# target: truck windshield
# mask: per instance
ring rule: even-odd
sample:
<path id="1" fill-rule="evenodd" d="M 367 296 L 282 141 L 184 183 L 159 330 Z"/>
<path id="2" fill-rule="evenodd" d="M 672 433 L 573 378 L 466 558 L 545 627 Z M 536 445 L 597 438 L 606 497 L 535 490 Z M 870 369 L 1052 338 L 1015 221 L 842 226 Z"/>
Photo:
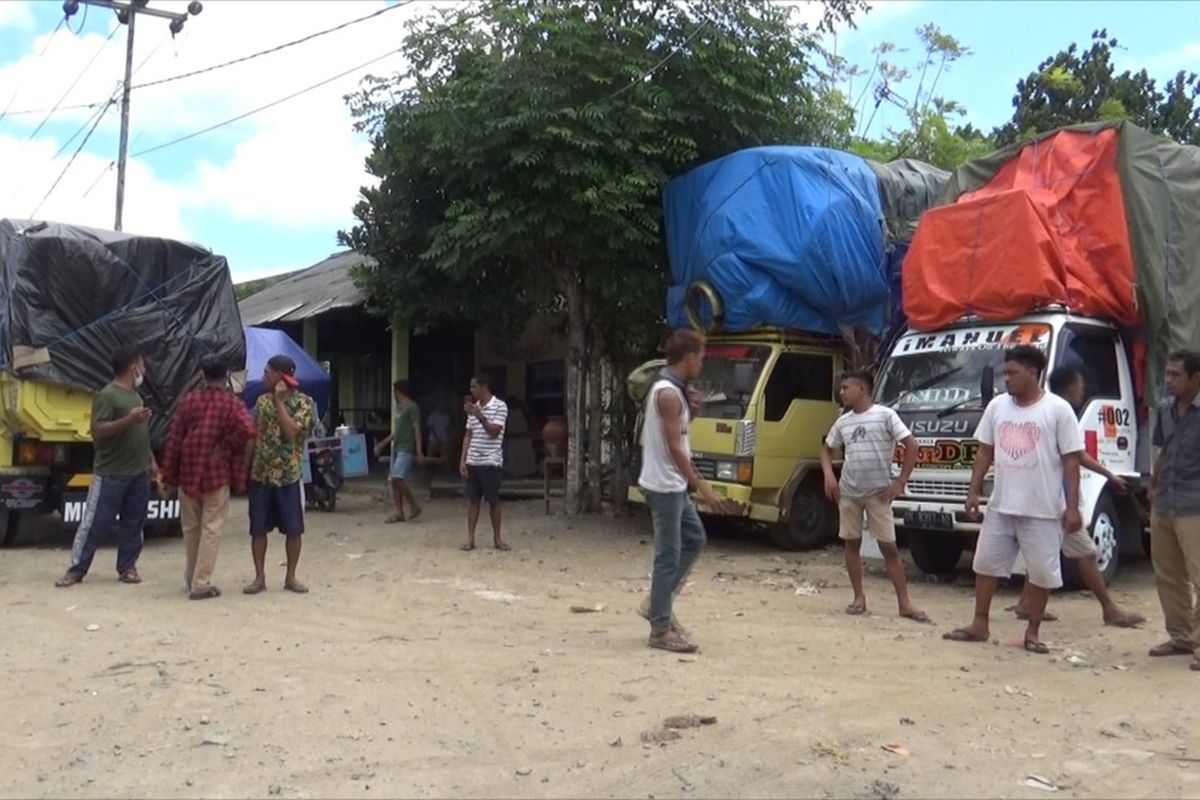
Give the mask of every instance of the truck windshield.
<path id="1" fill-rule="evenodd" d="M 725 344 L 716 343 L 708 345 L 701 377 L 692 384 L 705 398 L 699 417 L 723 419 L 742 419 L 756 387 L 763 367 L 770 353 L 770 348 L 764 346 Z"/>
<path id="2" fill-rule="evenodd" d="M 909 334 L 900 339 L 886 363 L 877 382 L 876 400 L 900 411 L 934 412 L 957 408 L 979 410 L 983 370 L 990 365 L 994 371 L 994 394 L 1005 392 L 1003 376 L 1003 354 L 1006 349 L 1016 344 L 1031 344 L 1047 349 L 1051 338 L 1051 328 L 1046 325 L 1022 325 L 1005 327 L 963 329 L 931 334 Z"/>

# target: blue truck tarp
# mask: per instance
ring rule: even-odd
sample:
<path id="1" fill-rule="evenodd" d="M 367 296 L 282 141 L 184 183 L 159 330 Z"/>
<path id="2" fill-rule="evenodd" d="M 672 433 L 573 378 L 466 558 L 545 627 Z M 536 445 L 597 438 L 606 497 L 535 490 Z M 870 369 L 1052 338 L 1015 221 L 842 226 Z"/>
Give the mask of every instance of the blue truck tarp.
<path id="1" fill-rule="evenodd" d="M 332 384 L 330 376 L 319 363 L 306 352 L 302 346 L 281 330 L 246 326 L 244 330 L 246 347 L 246 381 L 243 397 L 248 407 L 252 409 L 255 402 L 264 392 L 263 375 L 268 360 L 276 355 L 284 355 L 293 359 L 297 368 L 296 376 L 300 384 L 300 390 L 312 397 L 317 407 L 318 419 L 328 410 Z"/>
<path id="2" fill-rule="evenodd" d="M 893 285 L 903 252 L 899 244 L 910 238 L 921 212 L 935 203 L 949 176 L 943 171 L 912 159 L 879 164 L 842 151 L 811 147 L 775 146 L 744 149 L 696 168 L 672 180 L 664 191 L 666 239 L 673 280 L 667 298 L 667 319 L 674 328 L 690 325 L 685 306 L 688 289 L 699 280 L 708 283 L 720 297 L 723 314 L 720 329 L 735 332 L 767 325 L 833 335 L 844 326 L 863 328 L 878 336 L 887 327 L 892 311 Z M 705 323 L 711 323 L 711 308 L 699 312 Z"/>

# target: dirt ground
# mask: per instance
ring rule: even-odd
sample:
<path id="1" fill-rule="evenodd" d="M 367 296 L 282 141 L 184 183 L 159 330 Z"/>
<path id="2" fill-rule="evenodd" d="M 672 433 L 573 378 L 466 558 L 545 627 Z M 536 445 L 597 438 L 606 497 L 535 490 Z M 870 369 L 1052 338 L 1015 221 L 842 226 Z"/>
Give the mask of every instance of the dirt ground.
<path id="1" fill-rule="evenodd" d="M 930 628 L 898 619 L 881 569 L 869 576 L 872 615 L 853 619 L 842 612 L 850 597 L 837 550 L 784 556 L 760 538 L 714 536 L 677 611 L 704 649 L 691 659 L 647 649 L 645 624 L 634 612 L 648 587 L 649 527 L 644 518 L 570 520 L 542 515 L 540 503 L 508 504 L 507 529 L 514 552 L 462 551 L 462 501 L 437 500 L 415 524 L 385 526 L 378 498 L 345 495 L 337 513 L 311 515 L 300 572 L 313 592 L 302 597 L 282 592 L 282 539 L 272 539 L 270 592 L 246 598 L 239 589 L 252 575 L 242 504 L 235 508 L 215 576 L 227 594 L 213 601 L 189 602 L 182 589 L 183 549 L 178 539 L 151 539 L 140 562 L 145 584 L 131 588 L 115 582 L 113 548 L 102 550 L 86 583 L 67 590 L 52 588 L 68 559 L 61 542 L 0 552 L 0 606 L 3 610 L 0 794 L 7 797 L 717 797 L 1044 797 L 1052 787 L 1064 797 L 1200 797 L 1200 678 L 1182 658 L 1149 660 L 1144 651 L 1164 637 L 1148 564 L 1129 563 L 1115 589 L 1120 600 L 1152 619 L 1143 632 L 1103 628 L 1090 594 L 1056 595 L 1051 605 L 1064 619 L 1044 630 L 1055 652 L 1039 657 L 1018 649 L 1021 625 L 995 609 L 991 645 L 945 644 L 940 633 L 970 620 L 968 576 L 953 585 L 915 582 L 914 597 L 938 623 Z M 715 715 L 716 723 L 682 730 L 676 740 L 650 741 L 668 716 Z M 571 605 L 604 606 L 596 613 L 572 613 Z"/>

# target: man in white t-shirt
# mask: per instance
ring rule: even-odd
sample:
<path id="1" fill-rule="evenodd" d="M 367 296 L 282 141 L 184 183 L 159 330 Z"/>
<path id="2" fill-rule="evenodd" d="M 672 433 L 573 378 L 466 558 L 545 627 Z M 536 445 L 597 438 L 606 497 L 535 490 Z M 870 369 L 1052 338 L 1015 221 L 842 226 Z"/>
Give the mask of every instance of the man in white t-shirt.
<path id="1" fill-rule="evenodd" d="M 904 565 L 897 546 L 892 502 L 901 495 L 916 464 L 918 443 L 893 408 L 873 404 L 873 379 L 869 372 L 854 370 L 842 376 L 840 392 L 842 401 L 850 410 L 837 419 L 826 438 L 821 454 L 826 496 L 839 508 L 839 535 L 844 544 L 845 560 L 854 594 L 853 602 L 845 610 L 850 615 L 864 615 L 867 611 L 861 552 L 865 516 L 871 534 L 877 541 L 897 596 L 900 616 L 922 623 L 932 622 L 927 615 L 913 605 L 909 596 Z M 894 481 L 892 477 L 893 455 L 898 444 L 903 444 L 905 456 L 901 474 Z M 840 480 L 834 474 L 832 456 L 835 449 L 843 449 L 844 457 Z"/>
<path id="2" fill-rule="evenodd" d="M 1047 365 L 1045 354 L 1037 348 L 1023 344 L 1009 349 L 1004 355 L 1004 374 L 1008 393 L 995 398 L 987 407 L 974 435 L 980 443 L 966 503 L 967 512 L 978 517 L 983 479 L 994 462 L 994 487 L 976 546 L 973 567 L 977 577 L 974 622 L 944 635 L 950 641 L 981 642 L 989 640 L 989 609 L 1000 578 L 1010 576 L 1019 550 L 1027 564 L 1028 622 L 1023 645 L 1028 652 L 1043 654 L 1050 652 L 1038 635 L 1050 591 L 1063 585 L 1059 554 L 1064 532 L 1082 528 L 1079 496 L 1080 460 L 1084 441 L 1070 403 L 1041 389 L 1041 377 Z"/>
<path id="3" fill-rule="evenodd" d="M 462 448 L 460 471 L 465 480 L 468 503 L 468 541 L 460 548 L 466 552 L 475 549 L 475 534 L 483 500 L 488 502 L 494 539 L 493 543 L 496 550 L 507 551 L 512 548 L 501 538 L 501 519 L 500 492 L 503 473 L 503 444 L 508 412 L 508 406 L 491 392 L 488 377 L 481 375 L 471 380 L 471 395 L 464 400 L 464 411 L 467 417 L 466 433 Z"/>

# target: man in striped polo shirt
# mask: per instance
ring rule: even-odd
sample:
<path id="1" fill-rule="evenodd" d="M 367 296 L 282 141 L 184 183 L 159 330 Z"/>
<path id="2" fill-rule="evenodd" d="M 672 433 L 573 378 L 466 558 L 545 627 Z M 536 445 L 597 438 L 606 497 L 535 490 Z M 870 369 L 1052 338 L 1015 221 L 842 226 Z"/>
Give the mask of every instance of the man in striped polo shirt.
<path id="1" fill-rule="evenodd" d="M 478 376 L 471 381 L 471 394 L 464 402 L 467 424 L 459 469 L 466 482 L 466 492 L 469 503 L 468 518 L 468 541 L 460 548 L 466 552 L 475 549 L 475 533 L 483 499 L 488 501 L 493 532 L 495 550 L 510 551 L 510 546 L 501 539 L 500 487 L 503 473 L 503 443 L 508 411 L 506 403 L 493 395 L 486 376 Z"/>

